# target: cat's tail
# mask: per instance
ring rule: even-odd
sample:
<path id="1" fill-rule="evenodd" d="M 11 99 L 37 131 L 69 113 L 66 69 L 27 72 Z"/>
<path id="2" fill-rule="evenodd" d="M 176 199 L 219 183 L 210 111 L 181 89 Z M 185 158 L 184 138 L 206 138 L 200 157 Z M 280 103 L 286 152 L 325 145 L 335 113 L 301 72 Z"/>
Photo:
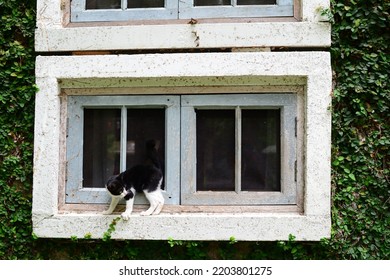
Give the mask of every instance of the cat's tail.
<path id="1" fill-rule="evenodd" d="M 162 170 L 162 165 L 158 155 L 159 141 L 153 139 L 151 140 L 146 141 L 146 164 L 151 165 L 161 170 Z"/>

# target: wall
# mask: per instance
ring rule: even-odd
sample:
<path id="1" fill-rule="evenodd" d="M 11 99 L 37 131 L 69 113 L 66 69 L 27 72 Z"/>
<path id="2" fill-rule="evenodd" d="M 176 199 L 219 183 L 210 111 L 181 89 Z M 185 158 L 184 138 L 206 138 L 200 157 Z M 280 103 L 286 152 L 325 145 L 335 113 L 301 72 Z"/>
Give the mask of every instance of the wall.
<path id="1" fill-rule="evenodd" d="M 36 90 L 34 86 L 34 59 L 33 42 L 35 1 L 20 2 L 0 0 L 2 15 L 0 26 L 0 77 L 2 81 L 0 88 L 0 202 L 0 259 L 7 259 L 163 259 L 228 259 L 232 258 L 261 259 L 390 259 L 389 224 L 389 156 L 390 136 L 388 123 L 390 96 L 388 81 L 390 65 L 387 50 L 388 34 L 385 21 L 388 17 L 389 3 L 385 1 L 332 1 L 333 26 L 332 35 L 332 53 L 335 89 L 333 95 L 332 199 L 332 238 L 318 242 L 295 242 L 293 235 L 288 242 L 236 242 L 233 237 L 229 242 L 161 241 L 111 241 L 110 234 L 116 229 L 113 223 L 106 231 L 101 241 L 74 238 L 70 240 L 56 239 L 36 239 L 31 233 L 31 198 L 34 97 Z"/>

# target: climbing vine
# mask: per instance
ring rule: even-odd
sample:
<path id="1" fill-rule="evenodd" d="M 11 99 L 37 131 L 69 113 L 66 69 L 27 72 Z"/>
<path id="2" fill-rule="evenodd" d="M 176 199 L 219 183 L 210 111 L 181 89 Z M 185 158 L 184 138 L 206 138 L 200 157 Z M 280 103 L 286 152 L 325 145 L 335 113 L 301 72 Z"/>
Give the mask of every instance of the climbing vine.
<path id="1" fill-rule="evenodd" d="M 332 20 L 332 66 L 334 72 L 332 150 L 332 238 L 316 242 L 298 242 L 291 235 L 289 241 L 277 242 L 237 242 L 233 236 L 229 242 L 176 241 L 172 239 L 164 241 L 117 241 L 110 239 L 116 224 L 111 225 L 102 240 L 92 240 L 88 234 L 82 239 L 40 239 L 33 236 L 31 223 L 33 134 L 34 116 L 34 98 L 36 91 L 34 84 L 34 55 L 35 1 L 0 0 L 0 187 L 0 259 L 390 259 L 390 187 L 390 152 L 389 111 L 390 101 L 389 82 L 390 60 L 388 46 L 390 32 L 388 26 L 390 1 L 331 0 L 331 9 L 323 12 Z"/>

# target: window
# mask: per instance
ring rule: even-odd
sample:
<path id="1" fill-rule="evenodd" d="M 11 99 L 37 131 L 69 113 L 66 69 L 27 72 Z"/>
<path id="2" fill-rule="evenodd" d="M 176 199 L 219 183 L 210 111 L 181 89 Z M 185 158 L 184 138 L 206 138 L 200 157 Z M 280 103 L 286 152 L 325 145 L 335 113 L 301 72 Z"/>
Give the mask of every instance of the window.
<path id="1" fill-rule="evenodd" d="M 297 94 L 279 93 L 281 94 L 255 94 L 196 96 L 182 96 L 182 123 L 186 124 L 182 128 L 182 187 L 182 203 L 186 204 L 217 205 L 228 205 L 296 204 L 297 185 L 295 175 L 295 167 L 297 159 L 296 150 L 297 145 L 295 133 L 297 116 Z"/>
<path id="2" fill-rule="evenodd" d="M 180 152 L 179 148 L 179 125 L 180 115 L 179 100 L 177 96 L 131 96 L 127 97 L 119 96 L 114 97 L 102 96 L 97 97 L 77 96 L 69 96 L 68 101 L 68 110 L 67 121 L 68 125 L 67 138 L 67 165 L 66 194 L 65 203 L 107 203 L 111 200 L 104 187 L 109 176 L 117 174 L 136 164 L 142 163 L 145 144 L 147 140 L 153 139 L 157 141 L 159 155 L 164 164 L 165 174 L 165 191 L 167 204 L 178 204 L 177 190 L 179 183 L 178 165 Z M 145 199 L 141 196 L 136 196 L 137 203 L 146 203 Z"/>
<path id="3" fill-rule="evenodd" d="M 92 21 L 124 21 L 128 20 L 173 19 L 210 18 L 243 17 L 268 17 L 293 16 L 293 0 L 185 0 L 183 1 L 173 0 L 93 0 L 73 0 L 71 6 L 71 19 L 73 22 Z"/>
<path id="4" fill-rule="evenodd" d="M 38 53 L 42 52 L 47 53 L 56 52 L 117 51 L 121 53 L 131 50 L 154 50 L 163 51 L 195 49 L 220 49 L 225 50 L 241 48 L 272 48 L 288 50 L 288 48 L 301 49 L 322 49 L 331 45 L 331 27 L 326 16 L 322 15 L 321 11 L 329 9 L 330 0 L 312 0 L 308 1 L 298 0 L 221 0 L 223 4 L 232 3 L 227 5 L 212 5 L 214 0 L 164 0 L 164 7 L 146 7 L 147 0 L 96 1 L 76 0 L 69 1 L 59 0 L 37 0 L 37 28 L 35 34 L 35 49 Z M 153 5 L 162 6 L 162 1 L 156 0 Z"/>
<path id="5" fill-rule="evenodd" d="M 265 205 L 297 204 L 296 164 L 297 160 L 296 145 L 297 95 L 292 93 L 252 94 L 160 96 L 88 96 L 68 96 L 67 168 L 66 191 L 65 203 L 108 203 L 110 198 L 104 188 L 106 180 L 112 175 L 118 174 L 134 165 L 143 162 L 144 145 L 148 139 L 155 139 L 159 145 L 159 151 L 165 171 L 165 195 L 167 204 L 196 205 Z M 143 204 L 147 202 L 138 195 L 136 203 Z"/>
<path id="6" fill-rule="evenodd" d="M 304 52 L 168 53 L 128 55 L 75 56 L 61 55 L 36 57 L 36 82 L 39 89 L 36 96 L 32 219 L 34 234 L 39 237 L 60 238 L 83 237 L 87 234 L 93 238 L 101 238 L 117 214 L 104 216 L 100 213 L 108 207 L 109 196 L 102 186 L 106 176 L 122 170 L 136 161 L 142 151 L 142 142 L 150 136 L 160 141 L 160 151 L 164 161 L 166 205 L 160 215 L 145 217 L 138 214 L 147 207 L 139 195 L 130 221 L 119 221 L 112 239 L 166 240 L 170 237 L 176 240 L 228 240 L 232 235 L 238 240 L 288 240 L 290 233 L 299 240 L 317 240 L 330 235 L 330 211 L 331 79 L 330 56 L 328 52 Z M 158 123 L 159 128 L 142 129 L 150 123 Z"/>

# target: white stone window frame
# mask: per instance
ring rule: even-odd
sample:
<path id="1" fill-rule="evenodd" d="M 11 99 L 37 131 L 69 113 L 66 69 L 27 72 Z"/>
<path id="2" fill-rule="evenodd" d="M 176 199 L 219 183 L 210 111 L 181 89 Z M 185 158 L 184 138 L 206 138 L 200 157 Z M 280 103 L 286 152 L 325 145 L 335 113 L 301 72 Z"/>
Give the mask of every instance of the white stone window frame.
<path id="1" fill-rule="evenodd" d="M 236 0 L 232 1 L 232 5 L 206 6 L 194 6 L 193 0 L 165 0 L 165 6 L 153 8 L 140 8 L 132 9 L 127 8 L 127 0 L 121 1 L 121 8 L 117 9 L 102 9 L 86 10 L 86 0 L 73 0 L 71 3 L 71 22 L 98 22 L 117 21 L 163 19 L 217 18 L 250 17 L 283 17 L 287 16 L 292 17 L 294 14 L 293 0 L 277 0 L 275 5 L 238 5 Z"/>
<path id="2" fill-rule="evenodd" d="M 283 89 L 287 92 L 294 88 L 302 88 L 303 107 L 301 111 L 304 115 L 303 125 L 304 161 L 301 174 L 304 188 L 301 208 L 288 206 L 284 207 L 265 206 L 261 207 L 230 206 L 226 209 L 196 206 L 166 206 L 161 215 L 145 217 L 139 215 L 137 208 L 129 221 L 119 221 L 111 237 L 116 239 L 201 240 L 229 240 L 233 235 L 236 240 L 287 240 L 291 233 L 298 240 L 319 240 L 330 235 L 331 216 L 330 211 L 331 81 L 330 54 L 325 52 L 303 52 L 281 53 L 235 53 L 179 54 L 84 56 L 69 57 L 63 56 L 38 56 L 36 64 L 36 80 L 39 91 L 36 98 L 33 198 L 33 229 L 35 234 L 40 237 L 68 238 L 72 236 L 83 237 L 88 234 L 94 238 L 101 238 L 111 222 L 119 214 L 105 216 L 99 213 L 109 205 L 101 205 L 93 211 L 84 208 L 68 207 L 64 204 L 60 186 L 66 176 L 63 169 L 64 150 L 66 129 L 64 122 L 64 103 L 60 100 L 76 92 L 85 95 L 106 95 L 113 92 L 127 94 L 141 90 L 145 94 L 154 93 L 158 90 L 173 93 L 191 92 L 208 93 L 210 88 L 229 87 L 234 93 L 236 88 L 245 88 L 250 92 L 255 88 L 263 88 L 265 92 L 279 92 Z"/>
<path id="3" fill-rule="evenodd" d="M 276 48 L 280 47 L 305 48 L 329 47 L 331 43 L 330 33 L 331 27 L 326 17 L 322 15 L 322 11 L 330 8 L 329 0 L 294 0 L 294 15 L 290 17 L 262 18 L 232 18 L 218 19 L 166 20 L 102 22 L 70 23 L 70 2 L 61 0 L 37 0 L 37 27 L 35 37 L 35 48 L 37 52 L 109 51 L 124 50 L 156 50 L 222 48 L 248 48 L 259 47 Z"/>

